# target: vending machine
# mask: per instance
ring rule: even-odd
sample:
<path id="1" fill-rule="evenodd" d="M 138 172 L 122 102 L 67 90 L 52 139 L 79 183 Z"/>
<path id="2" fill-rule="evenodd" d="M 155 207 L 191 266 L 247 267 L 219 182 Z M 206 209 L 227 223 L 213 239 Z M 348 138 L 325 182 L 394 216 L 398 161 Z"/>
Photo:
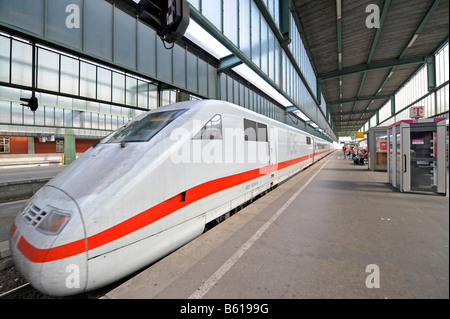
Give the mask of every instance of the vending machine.
<path id="1" fill-rule="evenodd" d="M 446 169 L 447 171 L 446 156 L 446 123 L 445 118 L 437 118 L 433 119 L 427 119 L 405 120 L 398 122 L 388 127 L 387 133 L 388 143 L 388 171 L 389 183 L 403 192 L 431 192 L 445 195 L 447 186 Z"/>

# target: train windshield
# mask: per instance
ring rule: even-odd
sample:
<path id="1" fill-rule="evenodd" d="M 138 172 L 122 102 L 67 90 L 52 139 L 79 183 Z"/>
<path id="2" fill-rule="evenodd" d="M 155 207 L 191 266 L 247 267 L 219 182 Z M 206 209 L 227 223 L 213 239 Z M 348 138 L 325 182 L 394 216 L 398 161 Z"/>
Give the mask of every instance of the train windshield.
<path id="1" fill-rule="evenodd" d="M 101 140 L 100 143 L 115 143 L 138 142 L 144 142 L 148 141 L 180 115 L 187 111 L 186 109 L 184 110 L 178 110 L 161 112 L 151 113 L 142 117 L 138 117 Z"/>

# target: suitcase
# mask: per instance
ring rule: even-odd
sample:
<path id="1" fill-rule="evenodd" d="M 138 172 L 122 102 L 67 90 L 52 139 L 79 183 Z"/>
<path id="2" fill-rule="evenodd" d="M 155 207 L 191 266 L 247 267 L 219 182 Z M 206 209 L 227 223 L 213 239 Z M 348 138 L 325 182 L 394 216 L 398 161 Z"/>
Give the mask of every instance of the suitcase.
<path id="1" fill-rule="evenodd" d="M 364 165 L 364 158 L 359 156 L 356 156 L 354 159 L 354 165 Z"/>

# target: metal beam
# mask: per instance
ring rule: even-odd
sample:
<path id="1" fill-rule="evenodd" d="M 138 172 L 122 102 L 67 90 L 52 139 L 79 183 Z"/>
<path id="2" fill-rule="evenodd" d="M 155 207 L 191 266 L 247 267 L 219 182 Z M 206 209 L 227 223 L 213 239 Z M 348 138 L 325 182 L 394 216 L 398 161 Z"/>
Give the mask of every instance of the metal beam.
<path id="1" fill-rule="evenodd" d="M 367 110 L 363 111 L 355 111 L 343 113 L 339 113 L 329 114 L 332 116 L 342 116 L 356 114 L 363 114 L 374 113 L 377 111 L 373 110 Z"/>
<path id="2" fill-rule="evenodd" d="M 335 72 L 323 75 L 319 77 L 322 81 L 327 80 L 334 79 L 339 77 L 344 76 L 360 73 L 368 71 L 394 67 L 413 64 L 423 64 L 427 62 L 430 56 L 426 56 L 424 57 L 419 57 L 397 60 L 390 60 L 374 63 L 367 64 L 355 67 L 345 69 L 340 72 Z"/>
<path id="3" fill-rule="evenodd" d="M 329 104 L 340 104 L 354 102 L 363 101 L 367 101 L 381 99 L 387 99 L 391 97 L 388 95 L 375 95 L 373 96 L 361 96 L 353 98 L 339 100 L 328 102 L 326 103 Z"/>
<path id="4" fill-rule="evenodd" d="M 266 5 L 263 0 L 254 0 L 259 10 L 267 22 L 273 33 L 280 43 L 282 43 L 287 40 L 284 38 L 282 33 L 273 19 L 272 15 L 271 15 L 266 6 Z"/>
<path id="5" fill-rule="evenodd" d="M 217 71 L 218 73 L 225 72 L 243 63 L 240 59 L 233 54 L 230 55 L 225 57 L 221 59 Z"/>
<path id="6" fill-rule="evenodd" d="M 439 4 L 440 0 L 435 0 L 427 12 L 408 43 L 408 44 L 404 49 L 400 55 L 398 59 L 402 59 L 406 54 L 408 50 L 413 44 L 419 35 L 421 31 L 430 18 L 432 14 L 435 10 Z"/>
<path id="7" fill-rule="evenodd" d="M 428 10 L 415 32 L 408 43 L 408 44 L 403 50 L 398 59 L 400 62 L 406 54 L 409 49 L 413 44 L 415 42 L 421 31 L 430 18 L 432 14 L 435 10 L 439 4 L 440 0 L 435 0 L 434 2 Z M 379 93 L 386 84 L 389 79 L 392 75 L 398 65 L 391 66 L 391 70 L 388 75 L 384 80 L 376 93 Z M 432 56 L 427 57 L 424 62 L 428 64 L 429 72 L 430 70 L 430 66 L 429 61 L 433 59 L 435 55 L 430 55 Z M 428 90 L 432 89 L 430 85 L 434 84 L 429 80 L 433 81 L 432 74 L 430 79 L 430 73 L 428 73 L 429 76 L 428 81 L 429 79 L 428 86 Z M 391 106 L 392 108 L 392 103 Z"/>
<path id="8" fill-rule="evenodd" d="M 282 35 L 284 40 L 281 44 L 289 44 L 291 41 L 291 23 L 290 18 L 291 20 L 290 5 L 291 0 L 280 0 L 279 3 L 279 19 L 280 31 Z"/>
<path id="9" fill-rule="evenodd" d="M 298 110 L 299 109 L 295 106 L 290 106 L 286 108 L 285 111 L 286 112 L 288 113 L 291 112 Z"/>
<path id="10" fill-rule="evenodd" d="M 358 129 L 366 124 L 364 123 L 360 124 L 353 124 L 345 125 L 337 126 L 338 131 L 339 129 L 340 128 L 351 128 Z"/>
<path id="11" fill-rule="evenodd" d="M 379 38 L 381 33 L 390 3 L 390 0 L 385 0 L 382 11 L 379 23 L 379 28 L 377 28 L 375 34 L 374 39 L 373 39 L 371 48 L 368 55 L 367 64 L 371 64 L 372 60 L 377 44 Z M 363 74 L 363 75 L 357 95 L 357 97 L 360 97 L 361 92 L 363 88 L 366 78 L 367 74 L 367 70 Z M 353 110 L 355 110 L 357 106 L 357 101 L 355 101 L 353 108 Z"/>
<path id="12" fill-rule="evenodd" d="M 194 6 L 190 5 L 190 14 L 192 19 L 208 32 L 245 64 L 262 78 L 270 85 L 288 100 L 292 103 L 291 97 L 285 92 L 267 75 L 244 53 L 215 26 L 200 13 Z M 314 92 L 309 85 L 306 79 L 302 73 L 299 66 L 296 61 L 295 58 L 290 50 L 283 47 L 287 55 L 308 91 L 313 100 L 315 101 L 317 109 L 325 120 L 326 116 L 321 108 L 320 108 Z M 280 1 L 280 11 L 281 7 L 286 5 L 289 10 L 289 7 L 290 0 Z M 287 9 L 284 6 L 283 11 Z M 289 12 L 289 18 L 290 16 L 290 10 Z"/>
<path id="13" fill-rule="evenodd" d="M 434 56 L 428 61 L 427 66 L 427 71 L 428 77 L 427 81 L 428 85 L 428 91 L 430 91 L 436 88 L 436 69 L 435 56 Z"/>
<path id="14" fill-rule="evenodd" d="M 341 0 L 336 0 L 336 14 L 337 42 L 337 49 L 338 67 L 338 71 L 341 72 L 342 70 L 342 63 L 343 59 L 342 52 L 342 4 Z M 342 99 L 343 94 L 343 90 L 342 77 L 339 77 L 338 85 L 339 89 L 339 98 Z M 318 82 L 322 82 L 321 80 Z"/>
<path id="15" fill-rule="evenodd" d="M 356 124 L 353 125 L 359 125 L 356 123 L 361 122 L 365 122 L 369 120 L 370 119 L 359 119 L 355 120 L 341 120 L 340 123 L 351 123 L 355 122 Z"/>

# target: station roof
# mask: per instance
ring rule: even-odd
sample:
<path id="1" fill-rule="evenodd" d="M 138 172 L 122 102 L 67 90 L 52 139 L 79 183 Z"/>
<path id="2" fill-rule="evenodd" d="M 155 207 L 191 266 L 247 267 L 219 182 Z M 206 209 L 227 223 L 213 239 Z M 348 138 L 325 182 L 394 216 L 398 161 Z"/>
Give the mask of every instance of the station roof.
<path id="1" fill-rule="evenodd" d="M 368 0 L 354 1 L 332 0 L 293 0 L 291 8 L 317 76 L 321 85 L 322 93 L 329 106 L 329 110 L 335 124 L 337 136 L 348 136 L 353 134 L 372 117 L 435 52 L 449 40 L 449 0 Z M 379 10 L 379 28 L 369 28 L 366 24 L 366 18 L 371 23 L 377 21 L 372 19 L 376 13 L 376 6 Z"/>

